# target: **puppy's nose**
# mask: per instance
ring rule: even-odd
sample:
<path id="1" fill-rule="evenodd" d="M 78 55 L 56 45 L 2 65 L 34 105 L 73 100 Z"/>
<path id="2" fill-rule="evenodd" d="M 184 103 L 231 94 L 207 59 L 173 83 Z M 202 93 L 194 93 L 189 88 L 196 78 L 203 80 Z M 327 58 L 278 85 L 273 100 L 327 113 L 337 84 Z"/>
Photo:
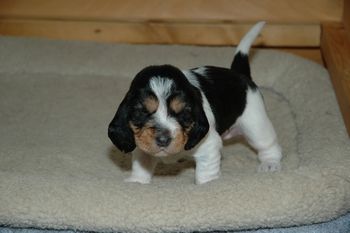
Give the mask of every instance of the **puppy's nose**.
<path id="1" fill-rule="evenodd" d="M 169 145 L 171 141 L 171 137 L 169 132 L 168 131 L 164 131 L 159 133 L 158 133 L 156 137 L 156 144 L 161 147 L 165 147 Z"/>

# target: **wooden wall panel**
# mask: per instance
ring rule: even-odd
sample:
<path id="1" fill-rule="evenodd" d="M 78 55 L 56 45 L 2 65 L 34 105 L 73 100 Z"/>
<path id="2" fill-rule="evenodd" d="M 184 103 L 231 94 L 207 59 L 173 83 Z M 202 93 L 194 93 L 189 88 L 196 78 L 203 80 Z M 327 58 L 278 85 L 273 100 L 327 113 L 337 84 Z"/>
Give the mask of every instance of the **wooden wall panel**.
<path id="1" fill-rule="evenodd" d="M 250 24 L 208 24 L 174 23 L 132 23 L 110 22 L 92 22 L 49 20 L 0 20 L 0 34 L 16 36 L 22 36 L 43 37 L 61 39 L 86 40 L 111 42 L 132 43 L 169 44 L 186 44 L 209 45 L 236 45 L 252 25 Z M 319 25 L 267 25 L 255 43 L 255 45 L 274 47 L 292 46 L 299 47 L 317 47 L 320 43 L 320 29 Z"/>
<path id="2" fill-rule="evenodd" d="M 342 22 L 343 0 L 205 0 L 127 0 L 0 0 L 0 35 L 37 36 L 60 39 L 91 40 L 131 43 L 161 43 L 184 44 L 213 45 L 236 45 L 242 36 L 252 24 L 260 20 L 268 21 L 268 26 L 264 29 L 261 36 L 258 40 L 257 44 L 265 46 L 279 47 L 283 46 L 290 47 L 318 47 L 320 43 L 320 22 Z"/>
<path id="3" fill-rule="evenodd" d="M 196 22 L 220 21 L 241 22 L 254 22 L 263 19 L 270 22 L 281 23 L 317 23 L 325 21 L 341 21 L 343 5 L 343 0 L 214 0 L 146 0 L 66 0 L 1 0 L 0 17 L 5 18 L 28 18 L 51 19 L 101 20 L 144 21 L 153 20 L 157 21 Z"/>
<path id="4" fill-rule="evenodd" d="M 345 31 L 342 25 L 337 26 L 333 25 L 323 25 L 322 30 L 321 49 L 328 69 L 330 73 L 331 78 L 337 97 L 338 101 L 343 117 L 349 135 L 350 137 L 350 41 L 345 34 Z"/>
<path id="5" fill-rule="evenodd" d="M 350 40 L 350 1 L 348 0 L 344 0 L 343 18 L 344 29 L 345 28 L 348 39 Z"/>

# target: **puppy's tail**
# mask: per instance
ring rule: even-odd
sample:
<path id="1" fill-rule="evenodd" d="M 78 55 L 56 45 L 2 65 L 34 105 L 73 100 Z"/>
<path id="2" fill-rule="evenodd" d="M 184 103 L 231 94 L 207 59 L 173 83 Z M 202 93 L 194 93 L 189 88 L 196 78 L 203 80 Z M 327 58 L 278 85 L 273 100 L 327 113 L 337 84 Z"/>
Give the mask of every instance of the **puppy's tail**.
<path id="1" fill-rule="evenodd" d="M 243 38 L 240 42 L 236 49 L 233 61 L 231 65 L 231 69 L 234 70 L 239 73 L 243 74 L 249 78 L 251 78 L 250 73 L 250 69 L 248 57 L 250 48 L 252 44 L 261 31 L 265 24 L 265 23 L 266 22 L 262 21 L 254 25 L 250 30 Z"/>

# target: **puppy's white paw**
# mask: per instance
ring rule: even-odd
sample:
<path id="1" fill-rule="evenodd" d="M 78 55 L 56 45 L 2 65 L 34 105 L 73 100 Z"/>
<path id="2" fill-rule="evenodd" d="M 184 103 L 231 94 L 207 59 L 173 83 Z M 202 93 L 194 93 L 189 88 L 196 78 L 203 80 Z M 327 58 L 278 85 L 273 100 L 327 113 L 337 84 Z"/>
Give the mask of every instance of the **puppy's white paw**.
<path id="1" fill-rule="evenodd" d="M 266 162 L 262 162 L 258 167 L 257 171 L 260 172 L 279 172 L 281 169 L 281 165 L 279 161 L 264 161 Z"/>
<path id="2" fill-rule="evenodd" d="M 214 180 L 219 178 L 220 176 L 220 174 L 216 174 L 214 175 L 202 177 L 196 177 L 196 179 L 195 183 L 198 185 L 206 183 Z"/>
<path id="3" fill-rule="evenodd" d="M 141 184 L 149 184 L 151 183 L 151 179 L 143 177 L 130 176 L 130 177 L 125 179 L 124 182 L 140 183 Z"/>

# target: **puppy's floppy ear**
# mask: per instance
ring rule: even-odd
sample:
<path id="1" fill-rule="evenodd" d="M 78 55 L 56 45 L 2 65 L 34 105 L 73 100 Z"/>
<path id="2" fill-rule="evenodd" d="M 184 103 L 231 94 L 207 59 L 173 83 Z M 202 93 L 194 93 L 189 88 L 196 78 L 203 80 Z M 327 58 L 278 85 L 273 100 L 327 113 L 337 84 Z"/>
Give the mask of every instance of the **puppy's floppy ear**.
<path id="1" fill-rule="evenodd" d="M 129 107 L 130 105 L 128 103 L 130 98 L 130 94 L 128 93 L 119 106 L 119 107 L 113 119 L 109 125 L 108 130 L 108 136 L 115 146 L 120 150 L 125 153 L 131 152 L 136 148 L 133 131 L 131 129 L 129 125 Z"/>
<path id="2" fill-rule="evenodd" d="M 188 133 L 188 139 L 186 144 L 185 145 L 185 150 L 189 150 L 191 149 L 199 143 L 204 136 L 208 133 L 209 127 L 209 123 L 203 108 L 203 104 L 202 99 L 200 92 L 196 90 L 195 98 L 195 102 L 193 105 L 193 110 L 192 115 L 193 113 L 194 122 L 192 127 Z"/>

